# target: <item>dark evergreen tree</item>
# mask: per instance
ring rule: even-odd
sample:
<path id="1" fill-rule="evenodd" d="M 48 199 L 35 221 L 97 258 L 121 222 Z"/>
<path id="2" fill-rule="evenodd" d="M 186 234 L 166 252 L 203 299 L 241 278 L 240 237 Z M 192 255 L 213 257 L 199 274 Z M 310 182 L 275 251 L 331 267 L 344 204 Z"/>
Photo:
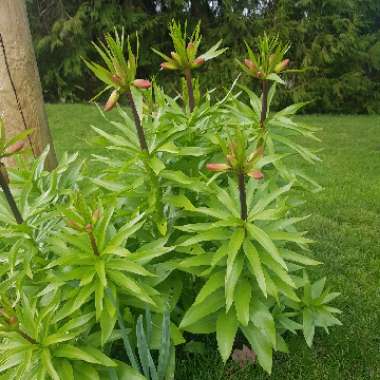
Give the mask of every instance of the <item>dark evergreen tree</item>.
<path id="1" fill-rule="evenodd" d="M 141 75 L 146 76 L 156 75 L 160 81 L 159 57 L 152 58 L 150 46 L 166 52 L 170 49 L 167 25 L 172 18 L 182 21 L 187 20 L 192 28 L 198 20 L 202 20 L 202 31 L 206 45 L 223 38 L 225 45 L 231 48 L 217 61 L 203 78 L 201 85 L 211 88 L 221 83 L 228 82 L 239 73 L 233 59 L 244 55 L 244 39 L 253 46 L 256 38 L 265 30 L 269 33 L 278 33 L 281 39 L 291 41 L 291 55 L 294 59 L 290 66 L 307 69 L 304 74 L 291 76 L 288 88 L 282 92 L 279 103 L 305 98 L 312 101 L 306 110 L 310 112 L 352 112 L 357 113 L 380 112 L 380 2 L 376 0 L 220 0 L 99 0 L 29 0 L 28 4 L 34 40 L 46 98 L 50 101 L 68 101 L 87 100 L 97 84 L 92 80 L 80 57 L 92 58 L 88 42 L 115 28 L 125 27 L 127 33 L 139 32 L 141 39 Z M 171 89 L 166 77 L 164 85 Z"/>

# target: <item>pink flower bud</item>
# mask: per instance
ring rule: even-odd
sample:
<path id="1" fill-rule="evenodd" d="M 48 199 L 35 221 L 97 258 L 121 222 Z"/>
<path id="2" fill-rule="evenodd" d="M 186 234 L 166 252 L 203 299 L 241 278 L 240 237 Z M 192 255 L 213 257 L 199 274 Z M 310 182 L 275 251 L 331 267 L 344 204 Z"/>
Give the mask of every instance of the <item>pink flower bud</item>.
<path id="1" fill-rule="evenodd" d="M 87 224 L 85 227 L 86 232 L 91 233 L 93 231 L 93 227 L 92 224 Z"/>
<path id="2" fill-rule="evenodd" d="M 259 170 L 254 170 L 250 172 L 247 175 L 255 179 L 256 180 L 260 180 L 264 178 L 264 174 Z"/>
<path id="3" fill-rule="evenodd" d="M 23 141 L 19 141 L 9 147 L 7 150 L 7 154 L 14 154 L 22 150 L 25 144 L 25 142 Z"/>
<path id="4" fill-rule="evenodd" d="M 280 73 L 281 72 L 287 67 L 289 63 L 289 59 L 286 59 L 282 61 L 276 65 L 274 70 L 275 70 L 276 73 Z"/>
<path id="5" fill-rule="evenodd" d="M 178 69 L 177 65 L 167 62 L 164 62 L 160 64 L 161 70 L 174 70 Z"/>
<path id="6" fill-rule="evenodd" d="M 132 83 L 136 88 L 145 89 L 147 89 L 151 87 L 151 82 L 149 80 L 141 79 L 135 79 Z"/>
<path id="7" fill-rule="evenodd" d="M 11 316 L 9 319 L 9 324 L 14 326 L 17 325 L 18 321 L 16 316 Z"/>
<path id="8" fill-rule="evenodd" d="M 187 46 L 187 49 L 191 50 L 189 49 L 194 49 L 194 45 L 193 42 L 189 42 Z"/>
<path id="9" fill-rule="evenodd" d="M 229 170 L 231 168 L 228 164 L 218 163 L 210 163 L 206 165 L 207 169 L 207 170 L 216 172 L 225 171 Z"/>
<path id="10" fill-rule="evenodd" d="M 111 79 L 113 83 L 119 86 L 123 85 L 122 84 L 122 80 L 120 76 L 116 74 L 114 74 Z"/>
<path id="11" fill-rule="evenodd" d="M 68 220 L 67 223 L 68 226 L 74 229 L 79 231 L 83 229 L 82 228 L 76 221 L 72 220 Z"/>
<path id="12" fill-rule="evenodd" d="M 253 72 L 256 71 L 256 65 L 249 59 L 245 59 L 244 62 L 245 66 L 251 71 Z"/>
<path id="13" fill-rule="evenodd" d="M 193 61 L 193 65 L 197 67 L 198 67 L 205 63 L 205 59 L 202 57 L 198 57 Z"/>
<path id="14" fill-rule="evenodd" d="M 106 112 L 111 110 L 116 104 L 118 100 L 120 95 L 118 91 L 116 90 L 114 90 L 111 94 L 104 107 L 104 111 Z"/>

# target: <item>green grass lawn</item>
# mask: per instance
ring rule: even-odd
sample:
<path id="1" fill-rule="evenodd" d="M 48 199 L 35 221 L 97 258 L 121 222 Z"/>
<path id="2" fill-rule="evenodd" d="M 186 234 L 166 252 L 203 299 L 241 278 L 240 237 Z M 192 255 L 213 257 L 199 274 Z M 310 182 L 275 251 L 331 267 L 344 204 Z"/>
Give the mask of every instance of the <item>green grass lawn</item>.
<path id="1" fill-rule="evenodd" d="M 380 116 L 307 116 L 302 118 L 322 129 L 319 136 L 322 140 L 320 156 L 323 160 L 320 165 L 310 168 L 301 163 L 326 190 L 317 194 L 305 194 L 307 202 L 302 212 L 313 216 L 304 222 L 304 227 L 315 241 L 314 247 L 315 257 L 326 264 L 314 273 L 321 276 L 327 275 L 332 288 L 342 293 L 335 303 L 343 312 L 341 319 L 344 326 L 331 329 L 330 336 L 320 331 L 316 336 L 312 351 L 307 347 L 302 336 L 289 336 L 290 355 L 276 354 L 271 380 L 319 380 L 324 379 L 341 380 L 357 380 L 380 379 Z M 66 150 L 73 151 L 79 150 L 82 156 L 88 156 L 92 150 L 89 142 L 94 134 L 88 125 L 101 126 L 105 124 L 94 107 L 81 105 L 49 105 L 47 109 L 50 123 L 58 155 Z M 234 379 L 239 380 L 264 379 L 268 378 L 259 367 L 251 367 L 241 370 L 229 364 L 224 368 L 215 348 L 211 346 L 207 352 L 207 356 L 179 353 L 176 380 Z"/>

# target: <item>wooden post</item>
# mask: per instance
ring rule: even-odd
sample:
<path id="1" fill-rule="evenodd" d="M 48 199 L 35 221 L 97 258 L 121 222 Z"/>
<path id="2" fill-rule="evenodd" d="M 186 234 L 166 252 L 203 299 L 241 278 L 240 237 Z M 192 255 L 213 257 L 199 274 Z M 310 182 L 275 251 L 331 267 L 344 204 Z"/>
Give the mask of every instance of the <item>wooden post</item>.
<path id="1" fill-rule="evenodd" d="M 25 0 L 0 0 L 0 112 L 3 118 L 8 137 L 32 127 L 34 132 L 29 139 L 29 144 L 35 157 L 39 156 L 46 146 L 50 144 L 50 151 L 46 163 L 46 168 L 50 170 L 57 166 L 57 161 L 44 107 L 41 84 L 32 43 L 32 39 L 27 16 Z"/>

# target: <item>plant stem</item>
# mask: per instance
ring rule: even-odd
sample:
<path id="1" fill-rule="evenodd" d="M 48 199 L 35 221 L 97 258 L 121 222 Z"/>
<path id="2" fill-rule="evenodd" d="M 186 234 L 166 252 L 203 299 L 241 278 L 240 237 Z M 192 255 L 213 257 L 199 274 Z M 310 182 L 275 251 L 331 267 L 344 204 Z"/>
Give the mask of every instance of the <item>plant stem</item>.
<path id="1" fill-rule="evenodd" d="M 33 344 L 37 344 L 36 340 L 31 337 L 23 332 L 18 328 L 17 327 L 16 332 L 17 332 L 25 339 L 29 341 L 29 342 Z"/>
<path id="2" fill-rule="evenodd" d="M 129 89 L 126 93 L 129 103 L 133 113 L 135 124 L 136 129 L 139 141 L 140 147 L 142 151 L 147 151 L 148 153 L 148 147 L 146 142 L 144 130 L 142 126 L 140 118 L 138 114 L 137 110 L 133 97 L 132 93 Z"/>
<path id="3" fill-rule="evenodd" d="M 93 233 L 92 227 L 91 225 L 91 229 L 87 229 L 87 232 L 90 240 L 94 255 L 96 256 L 100 256 L 100 254 L 97 245 L 95 237 Z"/>
<path id="4" fill-rule="evenodd" d="M 3 170 L 5 170 L 5 167 L 1 167 L 3 164 L 0 163 L 0 186 L 2 189 L 8 204 L 12 212 L 17 223 L 17 224 L 21 224 L 24 222 L 20 212 L 18 208 L 14 198 L 8 185 L 8 184 L 7 180 L 4 175 Z"/>
<path id="5" fill-rule="evenodd" d="M 30 343 L 35 344 L 37 343 L 36 340 L 31 337 L 22 331 L 20 329 L 17 322 L 17 320 L 14 316 L 16 322 L 12 323 L 11 318 L 10 318 L 6 315 L 2 309 L 0 309 L 0 316 L 1 316 L 5 319 L 6 323 L 10 326 L 12 330 L 16 332 L 20 335 L 25 339 L 29 341 Z"/>
<path id="6" fill-rule="evenodd" d="M 267 80 L 263 80 L 262 83 L 262 105 L 260 121 L 260 127 L 264 129 L 265 129 L 265 121 L 267 117 L 267 111 L 268 105 L 267 107 L 268 99 L 268 91 L 269 89 L 268 82 Z"/>
<path id="7" fill-rule="evenodd" d="M 195 105 L 194 93 L 193 89 L 192 80 L 191 70 L 189 69 L 185 69 L 184 72 L 188 90 L 189 106 L 190 112 L 193 112 Z"/>
<path id="8" fill-rule="evenodd" d="M 126 92 L 130 106 L 131 106 L 134 117 L 136 129 L 140 145 L 141 151 L 148 153 L 143 159 L 144 166 L 149 176 L 150 181 L 152 190 L 156 195 L 156 199 L 158 199 L 158 205 L 161 213 L 163 208 L 162 203 L 162 193 L 157 176 L 156 175 L 150 166 L 148 161 L 149 157 L 149 152 L 145 137 L 144 129 L 143 129 L 131 91 L 130 90 Z M 96 246 L 95 238 L 94 241 Z"/>
<path id="9" fill-rule="evenodd" d="M 241 209 L 241 219 L 246 221 L 247 217 L 247 208 L 246 195 L 245 178 L 244 173 L 245 172 L 241 171 L 238 174 L 238 183 L 240 199 Z"/>

